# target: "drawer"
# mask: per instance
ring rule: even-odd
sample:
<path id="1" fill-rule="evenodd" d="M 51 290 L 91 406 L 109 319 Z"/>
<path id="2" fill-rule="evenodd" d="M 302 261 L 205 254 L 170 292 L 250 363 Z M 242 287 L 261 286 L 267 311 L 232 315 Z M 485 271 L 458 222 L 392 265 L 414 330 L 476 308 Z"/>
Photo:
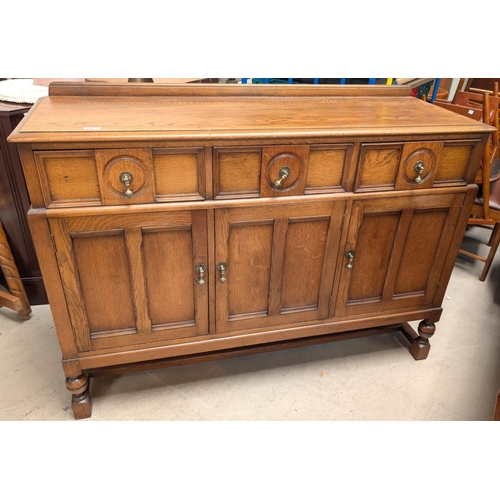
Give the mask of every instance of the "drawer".
<path id="1" fill-rule="evenodd" d="M 160 202 L 204 200 L 205 196 L 204 148 L 138 148 L 136 149 L 115 149 L 60 151 L 43 151 L 35 152 L 36 163 L 46 207 L 60 207 L 106 205 L 121 205 Z"/>
<path id="2" fill-rule="evenodd" d="M 214 148 L 213 153 L 214 179 L 214 195 L 216 199 L 241 198 L 274 197 L 343 192 L 347 181 L 348 167 L 352 157 L 353 144 L 329 144 L 290 146 L 240 147 Z"/>
<path id="3" fill-rule="evenodd" d="M 470 176 L 476 160 L 476 151 L 480 144 L 480 140 L 469 140 L 445 141 L 402 142 L 369 144 L 361 144 L 360 149 L 354 191 L 356 192 L 419 189 L 423 189 L 448 185 L 463 185 L 471 181 Z"/>

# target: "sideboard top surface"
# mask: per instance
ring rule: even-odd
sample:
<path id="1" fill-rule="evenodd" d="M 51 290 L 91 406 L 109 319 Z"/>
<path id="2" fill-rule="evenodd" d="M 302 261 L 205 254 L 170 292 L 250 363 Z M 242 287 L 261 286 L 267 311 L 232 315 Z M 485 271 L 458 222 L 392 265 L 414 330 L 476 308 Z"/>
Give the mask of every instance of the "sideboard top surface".
<path id="1" fill-rule="evenodd" d="M 490 127 L 412 97 L 350 96 L 141 96 L 56 96 L 41 98 L 29 114 L 11 135 L 10 140 L 14 142 L 83 141 L 97 141 L 149 139 L 216 139 L 273 137 L 278 138 L 341 136 L 360 136 L 402 134 L 490 133 Z"/>

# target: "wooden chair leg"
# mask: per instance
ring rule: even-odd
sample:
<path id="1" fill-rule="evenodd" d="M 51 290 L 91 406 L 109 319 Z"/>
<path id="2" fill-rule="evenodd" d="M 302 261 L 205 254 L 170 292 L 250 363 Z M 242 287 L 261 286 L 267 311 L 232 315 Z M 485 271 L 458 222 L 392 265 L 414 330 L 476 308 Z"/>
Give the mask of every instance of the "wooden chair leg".
<path id="1" fill-rule="evenodd" d="M 484 281 L 487 275 L 491 265 L 496 253 L 498 247 L 500 243 L 500 223 L 496 223 L 495 225 L 489 242 L 490 246 L 490 250 L 486 259 L 484 267 L 482 273 L 480 277 L 480 281 Z"/>
<path id="2" fill-rule="evenodd" d="M 1 292 L 0 297 L 0 304 L 14 310 L 24 319 L 29 319 L 31 310 L 28 298 L 23 285 L 9 245 L 1 221 L 0 223 L 0 267 L 5 277 L 7 284 L 10 293 Z"/>
<path id="3" fill-rule="evenodd" d="M 495 408 L 494 412 L 494 416 L 493 420 L 496 421 L 500 421 L 500 391 L 497 396 L 497 399 Z"/>

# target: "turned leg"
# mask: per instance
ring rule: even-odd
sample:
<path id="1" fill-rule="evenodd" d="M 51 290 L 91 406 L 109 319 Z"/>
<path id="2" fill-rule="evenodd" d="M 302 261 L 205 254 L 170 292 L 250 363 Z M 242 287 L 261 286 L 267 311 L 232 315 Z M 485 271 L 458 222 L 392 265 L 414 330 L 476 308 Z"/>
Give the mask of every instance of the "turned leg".
<path id="1" fill-rule="evenodd" d="M 74 413 L 75 419 L 87 418 L 91 416 L 92 408 L 92 404 L 89 391 L 89 376 L 82 374 L 77 377 L 66 377 L 66 384 L 67 388 L 72 394 L 72 408 Z"/>
<path id="2" fill-rule="evenodd" d="M 411 344 L 410 349 L 410 353 L 414 358 L 416 360 L 422 360 L 427 358 L 430 348 L 429 338 L 434 334 L 436 328 L 434 323 L 428 320 L 424 320 L 419 323 L 418 330 L 418 334 L 406 323 L 400 326 L 402 332 Z"/>

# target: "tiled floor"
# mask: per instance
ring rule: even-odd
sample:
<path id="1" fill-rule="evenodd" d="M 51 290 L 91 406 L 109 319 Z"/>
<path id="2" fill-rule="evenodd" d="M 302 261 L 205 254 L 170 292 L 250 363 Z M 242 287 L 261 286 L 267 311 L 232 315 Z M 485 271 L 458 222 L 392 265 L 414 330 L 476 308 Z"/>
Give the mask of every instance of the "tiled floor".
<path id="1" fill-rule="evenodd" d="M 402 336 L 393 334 L 223 360 L 110 377 L 92 379 L 93 414 L 91 420 L 443 420 L 491 420 L 500 382 L 500 254 L 483 284 L 478 280 L 482 263 L 459 255 L 446 295 L 443 314 L 431 343 L 429 359 L 417 362 L 408 354 L 407 344 Z M 19 321 L 13 311 L 0 309 L 0 420 L 73 420 L 69 393 L 65 388 L 59 346 L 48 306 L 35 306 L 30 321 Z M 473 227 L 466 235 L 463 246 L 472 250 L 477 247 L 485 254 L 488 231 Z"/>

